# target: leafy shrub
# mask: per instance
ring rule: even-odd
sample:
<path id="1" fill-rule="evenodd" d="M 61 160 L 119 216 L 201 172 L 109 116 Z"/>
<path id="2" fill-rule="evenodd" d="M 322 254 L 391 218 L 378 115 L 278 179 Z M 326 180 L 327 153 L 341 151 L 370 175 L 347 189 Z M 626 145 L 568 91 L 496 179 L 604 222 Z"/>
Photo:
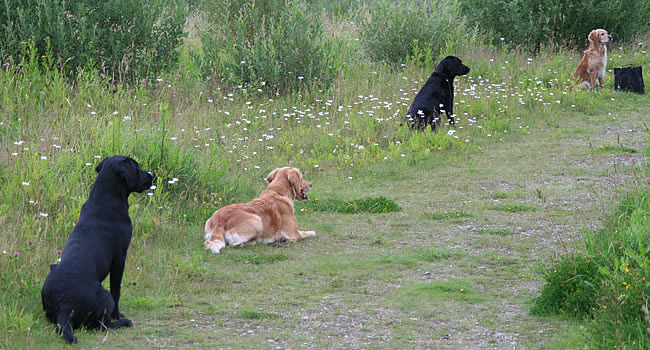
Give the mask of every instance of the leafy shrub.
<path id="1" fill-rule="evenodd" d="M 546 273 L 545 277 L 546 283 L 541 294 L 536 300 L 531 312 L 537 315 L 543 315 L 558 314 L 573 315 L 577 317 L 583 317 L 589 315 L 597 305 L 596 298 L 600 283 L 600 278 L 597 266 L 592 259 L 581 255 L 571 255 L 565 257 L 555 266 Z"/>
<path id="2" fill-rule="evenodd" d="M 375 3 L 368 9 L 369 15 L 362 19 L 360 31 L 360 39 L 372 59 L 379 61 L 384 61 L 392 63 L 403 63 L 417 51 L 433 52 L 438 53 L 444 50 L 447 37 L 453 32 L 453 28 L 460 24 L 460 18 L 456 14 L 452 5 L 446 5 L 440 8 L 440 1 L 404 1 L 382 0 Z"/>
<path id="3" fill-rule="evenodd" d="M 152 76 L 173 66 L 177 59 L 178 54 L 175 50 L 181 43 L 187 10 L 180 6 L 166 7 L 166 2 L 162 0 L 134 1 L 126 0 L 92 1 L 36 0 L 5 0 L 0 9 L 0 52 L 19 63 L 25 58 L 23 46 L 28 41 L 35 45 L 39 57 L 44 57 L 54 61 L 69 76 L 73 76 L 82 69 L 97 69 L 111 78 L 121 81 L 127 81 L 142 76 Z"/>
<path id="4" fill-rule="evenodd" d="M 285 2 L 280 0 L 271 2 L 242 0 L 225 3 L 215 0 L 209 8 L 209 20 L 213 26 L 202 34 L 203 50 L 203 67 L 206 74 L 213 75 L 231 82 L 235 85 L 249 86 L 276 93 L 284 93 L 297 90 L 309 83 L 318 83 L 323 86 L 328 86 L 337 75 L 339 63 L 336 42 L 325 37 L 320 19 L 309 15 L 305 4 L 300 1 Z"/>
<path id="5" fill-rule="evenodd" d="M 609 31 L 618 40 L 624 40 L 636 34 L 647 30 L 647 20 L 650 16 L 650 5 L 649 1 L 623 0 L 531 0 L 527 1 L 509 0 L 459 0 L 461 11 L 471 22 L 488 31 L 492 37 L 502 38 L 514 46 L 522 46 L 533 49 L 538 49 L 542 46 L 547 45 L 564 47 L 584 43 L 590 31 L 597 28 L 603 28 Z"/>

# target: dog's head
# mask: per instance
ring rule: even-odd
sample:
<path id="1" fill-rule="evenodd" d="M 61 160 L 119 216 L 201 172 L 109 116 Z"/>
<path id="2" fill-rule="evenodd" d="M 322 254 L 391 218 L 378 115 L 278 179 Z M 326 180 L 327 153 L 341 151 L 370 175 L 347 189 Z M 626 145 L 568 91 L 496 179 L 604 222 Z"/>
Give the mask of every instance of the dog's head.
<path id="1" fill-rule="evenodd" d="M 588 36 L 588 39 L 590 43 L 590 46 L 598 46 L 602 44 L 607 43 L 613 40 L 613 38 L 606 30 L 602 29 L 595 29 L 597 30 L 592 30 Z"/>
<path id="2" fill-rule="evenodd" d="M 139 164 L 134 160 L 128 157 L 120 156 L 113 156 L 104 159 L 96 166 L 95 170 L 100 175 L 104 173 L 111 172 L 123 182 L 128 192 L 141 192 L 151 187 L 153 178 L 153 174 L 150 172 L 146 172 L 140 169 Z"/>
<path id="3" fill-rule="evenodd" d="M 458 76 L 469 74 L 470 68 L 463 64 L 461 59 L 455 56 L 447 56 L 440 62 L 435 71 L 448 78 L 452 78 Z"/>
<path id="4" fill-rule="evenodd" d="M 313 185 L 305 180 L 299 169 L 291 167 L 275 168 L 265 179 L 269 183 L 269 187 L 276 186 L 283 188 L 283 192 L 286 192 L 294 200 L 307 200 L 308 198 L 307 194 Z"/>

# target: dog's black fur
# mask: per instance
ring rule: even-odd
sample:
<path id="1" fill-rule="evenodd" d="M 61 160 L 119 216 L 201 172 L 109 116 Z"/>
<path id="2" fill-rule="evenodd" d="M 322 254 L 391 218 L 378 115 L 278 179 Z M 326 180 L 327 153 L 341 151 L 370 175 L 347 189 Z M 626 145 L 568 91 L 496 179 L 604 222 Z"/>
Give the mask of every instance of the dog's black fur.
<path id="1" fill-rule="evenodd" d="M 79 219 L 68 240 L 62 255 L 60 263 L 51 265 L 41 293 L 43 307 L 49 320 L 55 323 L 57 332 L 69 343 L 78 342 L 72 330 L 83 326 L 94 328 L 115 328 L 133 325 L 119 311 L 120 288 L 128 249 L 132 234 L 132 224 L 128 212 L 128 196 L 133 192 L 142 192 L 152 186 L 153 174 L 141 170 L 137 162 L 130 158 L 121 156 L 105 158 L 96 168 L 98 174 L 88 199 L 82 207 Z M 101 284 L 110 272 L 110 294 Z"/>
<path id="2" fill-rule="evenodd" d="M 463 64 L 461 60 L 455 56 L 446 56 L 439 64 L 418 93 L 410 107 L 406 118 L 409 125 L 413 128 L 423 130 L 430 126 L 433 131 L 440 126 L 440 115 L 443 110 L 446 114 L 450 124 L 454 124 L 453 104 L 454 90 L 453 81 L 456 76 L 469 74 L 470 68 Z"/>

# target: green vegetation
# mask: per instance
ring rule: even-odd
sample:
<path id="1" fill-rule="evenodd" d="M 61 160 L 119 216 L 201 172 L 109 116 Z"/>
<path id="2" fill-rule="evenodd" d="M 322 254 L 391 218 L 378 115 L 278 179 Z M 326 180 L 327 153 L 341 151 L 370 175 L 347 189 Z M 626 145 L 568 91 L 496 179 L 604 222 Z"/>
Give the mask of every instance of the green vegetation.
<path id="1" fill-rule="evenodd" d="M 0 5 L 0 60 L 8 59 L 11 66 L 42 63 L 45 69 L 58 69 L 71 78 L 84 71 L 100 74 L 108 81 L 123 82 L 141 78 L 155 78 L 157 74 L 177 68 L 178 53 L 177 48 L 182 44 L 187 8 L 178 4 L 174 1 L 158 0 L 135 1 L 115 0 L 96 2 L 90 1 L 38 0 L 4 0 Z"/>
<path id="2" fill-rule="evenodd" d="M 503 228 L 495 228 L 493 229 L 482 229 L 477 232 L 480 234 L 492 235 L 507 236 L 514 235 L 517 233 L 509 229 Z"/>
<path id="3" fill-rule="evenodd" d="M 535 207 L 520 203 L 509 203 L 511 204 L 503 203 L 505 204 L 501 204 L 495 205 L 491 208 L 492 210 L 503 211 L 514 213 L 523 212 L 534 211 L 538 208 Z"/>
<path id="4" fill-rule="evenodd" d="M 255 320 L 268 319 L 276 318 L 277 316 L 273 314 L 267 312 L 259 311 L 254 311 L 246 310 L 241 312 L 241 316 L 242 318 Z"/>
<path id="5" fill-rule="evenodd" d="M 628 168 L 650 155 L 641 145 L 650 102 L 646 96 L 613 91 L 613 74 L 607 73 L 604 90 L 567 91 L 579 54 L 576 47 L 530 52 L 499 44 L 498 35 L 481 32 L 464 1 L 188 1 L 30 2 L 0 1 L 0 227 L 0 348 L 65 348 L 41 309 L 40 290 L 50 265 L 57 261 L 95 178 L 94 166 L 104 157 L 123 153 L 156 174 L 156 188 L 129 199 L 134 230 L 123 282 L 121 309 L 137 327 L 106 332 L 83 330 L 76 332 L 82 347 L 171 348 L 177 347 L 254 348 L 443 348 L 451 342 L 467 348 L 540 347 L 574 348 L 570 344 L 598 344 L 634 348 L 648 345 L 647 322 L 640 306 L 647 304 L 647 177 L 645 168 Z M 226 248 L 217 256 L 202 248 L 204 221 L 220 206 L 252 200 L 266 185 L 264 178 L 275 166 L 297 166 L 314 186 L 308 201 L 294 203 L 300 230 L 316 230 L 316 237 L 279 247 L 260 245 Z M 455 81 L 457 126 L 443 125 L 438 132 L 414 132 L 402 124 L 406 109 L 441 57 L 456 54 L 473 70 Z M 610 45 L 608 68 L 629 64 L 649 66 L 648 33 L 629 31 L 634 40 Z M 624 180 L 635 179 L 638 190 L 630 195 L 604 230 L 585 233 L 586 246 L 573 247 L 585 226 L 595 227 Z M 559 251 L 566 255 L 550 273 L 543 269 Z M 540 295 L 532 310 L 559 318 L 528 315 L 526 304 Z M 570 45 L 560 36 L 553 36 L 558 48 Z M 565 342 L 554 331 L 567 328 Z M 536 288 L 545 277 L 548 285 L 540 291 Z"/>
<path id="6" fill-rule="evenodd" d="M 584 246 L 580 251 L 564 255 L 557 264 L 546 272 L 546 282 L 531 311 L 539 315 L 555 314 L 590 319 L 589 331 L 590 347 L 621 348 L 627 347 L 643 349 L 650 346 L 650 338 L 648 330 L 650 323 L 650 312 L 647 307 L 650 275 L 650 235 L 650 193 L 647 183 L 640 183 L 627 194 L 618 209 L 610 218 L 603 229 L 584 233 Z M 647 164 L 640 170 L 642 179 L 646 179 L 650 169 Z"/>
<path id="7" fill-rule="evenodd" d="M 637 151 L 636 149 L 632 147 L 623 146 L 605 145 L 601 145 L 603 146 L 599 146 L 596 150 L 600 152 L 619 152 L 636 153 Z"/>
<path id="8" fill-rule="evenodd" d="M 247 253 L 245 254 L 233 255 L 229 257 L 231 261 L 236 262 L 242 262 L 260 265 L 261 264 L 266 264 L 281 261 L 288 259 L 287 255 L 281 254 L 253 254 Z"/>
<path id="9" fill-rule="evenodd" d="M 259 89 L 265 91 L 270 95 L 285 94 L 289 91 L 299 91 L 316 86 L 325 88 L 329 87 L 342 67 L 345 54 L 341 42 L 325 36 L 321 17 L 309 16 L 307 5 L 299 1 L 251 1 L 241 0 L 229 2 L 214 0 L 207 2 L 207 19 L 212 25 L 202 33 L 202 50 L 201 65 L 206 75 L 220 80 L 221 84 L 239 86 L 255 91 Z"/>
<path id="10" fill-rule="evenodd" d="M 647 19 L 650 15 L 650 5 L 647 1 L 619 0 L 534 0 L 525 1 L 507 0 L 459 0 L 461 12 L 469 17 L 470 21 L 493 35 L 493 42 L 498 43 L 498 38 L 513 47 L 524 47 L 538 49 L 545 47 L 566 47 L 583 44 L 592 29 L 604 28 L 618 40 L 627 40 L 647 30 Z"/>
<path id="11" fill-rule="evenodd" d="M 333 199 L 318 199 L 297 204 L 296 207 L 299 210 L 305 209 L 309 211 L 319 212 L 342 213 L 348 213 L 352 214 L 357 213 L 385 213 L 395 211 L 399 211 L 401 208 L 394 201 L 383 196 L 374 198 L 368 197 L 349 201 Z"/>
<path id="12" fill-rule="evenodd" d="M 430 214 L 427 216 L 433 220 L 450 220 L 466 218 L 471 217 L 472 215 L 465 212 L 460 211 L 456 212 L 438 212 Z"/>
<path id="13" fill-rule="evenodd" d="M 359 37 L 371 58 L 380 61 L 385 61 L 393 64 L 406 63 L 408 59 L 413 57 L 417 60 L 423 60 L 432 56 L 442 56 L 446 49 L 450 49 L 463 41 L 470 39 L 471 35 L 462 21 L 462 17 L 457 14 L 455 2 L 444 2 L 428 0 L 422 1 L 403 1 L 396 6 L 395 1 L 387 0 L 381 0 L 376 2 L 368 9 L 369 15 L 361 17 Z"/>

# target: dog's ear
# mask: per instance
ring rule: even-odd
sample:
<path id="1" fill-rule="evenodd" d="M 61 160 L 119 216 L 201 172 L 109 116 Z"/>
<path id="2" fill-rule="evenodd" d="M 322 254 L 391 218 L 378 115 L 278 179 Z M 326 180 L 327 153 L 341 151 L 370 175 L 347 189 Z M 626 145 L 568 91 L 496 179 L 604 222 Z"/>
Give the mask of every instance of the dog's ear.
<path id="1" fill-rule="evenodd" d="M 120 175 L 126 184 L 129 190 L 133 190 L 137 188 L 138 184 L 138 164 L 132 159 L 124 156 L 124 159 L 120 161 L 118 167 Z"/>
<path id="2" fill-rule="evenodd" d="M 279 170 L 279 168 L 276 168 L 267 175 L 266 180 L 269 183 L 271 183 L 276 176 Z"/>
<path id="3" fill-rule="evenodd" d="M 459 65 L 460 60 L 455 56 L 447 56 L 443 59 L 444 63 L 443 66 L 443 70 L 444 74 L 448 77 L 452 77 L 456 75 Z"/>
<path id="4" fill-rule="evenodd" d="M 590 46 L 591 45 L 597 44 L 595 43 L 600 40 L 598 38 L 597 30 L 592 30 L 588 36 L 588 41 L 590 42 Z"/>
<path id="5" fill-rule="evenodd" d="M 294 197 L 294 199 L 298 198 L 298 194 L 300 193 L 300 186 L 302 179 L 302 175 L 299 170 L 300 169 L 295 168 L 291 168 L 293 169 L 290 169 L 287 176 L 288 176 L 288 181 L 293 193 Z"/>

